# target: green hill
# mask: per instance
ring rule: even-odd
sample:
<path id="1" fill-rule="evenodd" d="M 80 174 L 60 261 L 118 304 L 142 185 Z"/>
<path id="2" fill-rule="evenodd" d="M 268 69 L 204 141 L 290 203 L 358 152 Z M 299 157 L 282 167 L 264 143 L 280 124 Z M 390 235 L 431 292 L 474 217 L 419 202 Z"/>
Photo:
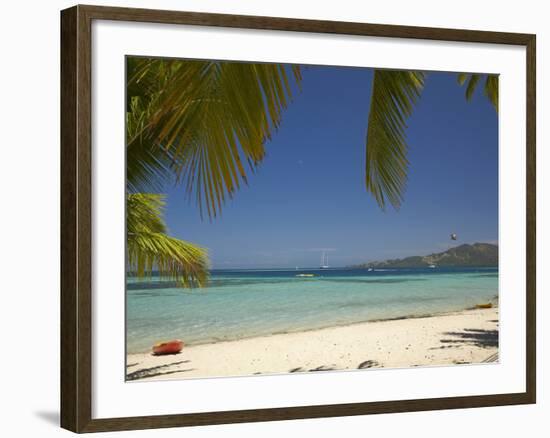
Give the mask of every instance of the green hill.
<path id="1" fill-rule="evenodd" d="M 391 259 L 382 261 L 378 261 L 352 266 L 355 268 L 401 268 L 426 267 L 433 265 L 444 267 L 460 267 L 473 266 L 494 267 L 498 266 L 498 246 L 493 244 L 483 243 L 475 243 L 473 244 L 464 244 L 440 253 L 435 253 L 424 256 L 412 256 L 400 259 Z"/>

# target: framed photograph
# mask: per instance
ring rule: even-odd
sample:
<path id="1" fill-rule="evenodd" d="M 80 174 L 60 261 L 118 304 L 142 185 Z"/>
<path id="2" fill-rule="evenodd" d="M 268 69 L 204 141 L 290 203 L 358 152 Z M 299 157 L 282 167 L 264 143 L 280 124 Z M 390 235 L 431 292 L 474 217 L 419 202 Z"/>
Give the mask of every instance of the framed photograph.
<path id="1" fill-rule="evenodd" d="M 535 403 L 535 36 L 527 34 L 87 6 L 76 6 L 61 12 L 61 426 L 77 433 Z"/>

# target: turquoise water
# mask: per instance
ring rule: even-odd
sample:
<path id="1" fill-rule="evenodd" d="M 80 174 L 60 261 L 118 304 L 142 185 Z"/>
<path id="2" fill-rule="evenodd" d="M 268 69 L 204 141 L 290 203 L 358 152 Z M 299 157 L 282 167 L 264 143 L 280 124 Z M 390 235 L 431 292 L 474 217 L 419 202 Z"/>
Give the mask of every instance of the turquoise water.
<path id="1" fill-rule="evenodd" d="M 364 270 L 344 270 L 302 271 L 286 270 L 258 271 L 213 271 L 209 288 L 190 291 L 174 287 L 172 282 L 156 278 L 148 280 L 127 279 L 127 349 L 129 353 L 149 351 L 152 344 L 160 340 L 179 338 L 190 344 L 197 344 L 284 332 L 305 330 L 372 320 L 412 316 L 460 310 L 494 299 L 498 292 L 498 270 L 494 268 L 435 269 Z M 298 278 L 296 273 L 315 273 L 314 278 Z"/>

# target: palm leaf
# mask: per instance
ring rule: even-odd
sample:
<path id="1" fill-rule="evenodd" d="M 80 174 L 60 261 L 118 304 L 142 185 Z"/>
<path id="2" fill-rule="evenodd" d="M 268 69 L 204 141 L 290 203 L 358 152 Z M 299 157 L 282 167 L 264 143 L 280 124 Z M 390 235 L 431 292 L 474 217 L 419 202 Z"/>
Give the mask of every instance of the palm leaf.
<path id="1" fill-rule="evenodd" d="M 467 100 L 471 100 L 474 93 L 480 80 L 485 76 L 484 89 L 484 93 L 498 113 L 498 75 L 490 74 L 485 75 L 473 73 L 472 74 L 466 73 L 459 73 L 457 76 L 457 80 L 460 85 L 466 84 L 465 96 Z"/>
<path id="2" fill-rule="evenodd" d="M 289 104 L 293 84 L 299 84 L 301 78 L 299 66 L 229 62 L 137 59 L 128 67 L 128 91 L 140 99 L 148 99 L 146 114 L 143 120 L 133 115 L 135 128 L 128 132 L 128 167 L 130 167 L 130 149 L 138 145 L 137 150 L 156 151 L 152 154 L 159 158 L 159 148 L 163 153 L 162 158 L 143 171 L 131 172 L 141 184 L 147 185 L 167 168 L 175 175 L 176 182 L 184 184 L 188 197 L 194 193 L 201 212 L 206 211 L 209 217 L 218 215 L 227 197 L 231 197 L 241 184 L 247 182 L 247 169 L 252 172 L 265 156 L 264 144 L 280 124 L 283 109 Z M 130 113 L 134 112 L 131 96 L 129 102 Z M 135 112 L 145 112 L 143 105 Z"/>
<path id="3" fill-rule="evenodd" d="M 465 96 L 467 100 L 471 100 L 472 97 L 476 87 L 480 79 L 480 75 L 474 74 L 472 74 L 469 79 L 466 88 L 465 92 Z"/>
<path id="4" fill-rule="evenodd" d="M 133 194 L 128 194 L 126 204 L 127 204 L 126 219 L 127 233 L 131 236 L 143 231 L 158 233 L 166 233 L 166 226 L 163 219 L 163 211 L 165 204 L 165 196 L 160 194 L 138 193 Z"/>
<path id="5" fill-rule="evenodd" d="M 485 83 L 484 92 L 487 97 L 490 101 L 497 112 L 498 112 L 499 87 L 499 80 L 498 75 L 487 75 Z"/>
<path id="6" fill-rule="evenodd" d="M 185 241 L 174 238 L 162 233 L 141 232 L 128 239 L 128 264 L 131 272 L 139 276 L 150 276 L 155 269 L 159 271 L 160 275 L 173 278 L 184 287 L 202 287 L 206 285 L 208 280 L 208 270 L 207 253 L 205 249 Z"/>
<path id="7" fill-rule="evenodd" d="M 156 191 L 161 191 L 165 183 L 170 182 L 172 175 L 170 170 L 170 166 L 173 161 L 163 148 L 161 148 L 150 135 L 149 131 L 144 127 L 148 120 L 153 104 L 142 97 L 138 96 L 134 96 L 130 101 L 129 106 L 130 111 L 127 112 L 126 119 L 126 128 L 127 138 L 135 138 L 135 141 L 127 143 L 127 162 L 126 171 L 127 191 L 133 193 L 151 190 Z"/>
<path id="8" fill-rule="evenodd" d="M 366 189 L 373 194 L 380 207 L 384 209 L 387 201 L 395 208 L 399 208 L 403 199 L 408 172 L 407 145 L 405 139 L 406 122 L 423 88 L 425 75 L 421 72 L 409 71 L 375 70 L 374 74 L 366 143 Z"/>
<path id="9" fill-rule="evenodd" d="M 127 262 L 129 271 L 140 277 L 152 275 L 153 270 L 158 270 L 160 274 L 174 279 L 184 287 L 200 287 L 205 286 L 208 280 L 208 257 L 205 249 L 191 243 L 171 237 L 165 234 L 166 228 L 162 215 L 164 204 L 164 195 L 139 193 L 127 195 Z"/>

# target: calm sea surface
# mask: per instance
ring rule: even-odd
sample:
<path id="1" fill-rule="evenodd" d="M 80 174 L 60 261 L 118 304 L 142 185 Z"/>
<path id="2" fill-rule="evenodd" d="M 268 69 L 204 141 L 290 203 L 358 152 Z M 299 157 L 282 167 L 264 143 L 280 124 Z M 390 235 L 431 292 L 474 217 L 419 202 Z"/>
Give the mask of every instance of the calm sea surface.
<path id="1" fill-rule="evenodd" d="M 190 290 L 175 288 L 175 283 L 158 278 L 143 280 L 127 278 L 127 349 L 129 353 L 149 351 L 152 344 L 160 340 L 180 338 L 190 345 L 262 335 L 326 327 L 365 321 L 437 313 L 464 309 L 493 299 L 498 293 L 498 268 L 437 268 L 433 269 L 348 270 L 342 269 L 316 270 L 220 270 L 212 272 L 209 288 Z M 305 273 L 316 274 L 313 278 L 295 277 Z"/>

